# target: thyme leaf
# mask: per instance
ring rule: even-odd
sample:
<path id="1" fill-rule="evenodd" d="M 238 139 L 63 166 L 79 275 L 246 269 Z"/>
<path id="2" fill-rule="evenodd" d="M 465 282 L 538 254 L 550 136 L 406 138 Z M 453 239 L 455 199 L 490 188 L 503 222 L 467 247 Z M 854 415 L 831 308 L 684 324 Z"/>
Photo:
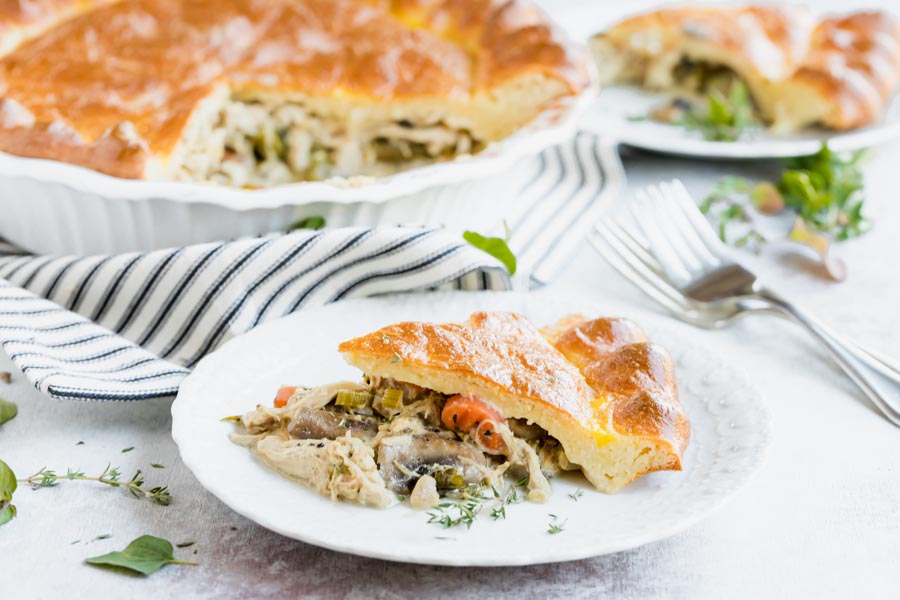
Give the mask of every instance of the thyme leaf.
<path id="1" fill-rule="evenodd" d="M 548 524 L 548 528 L 547 533 L 553 535 L 561 533 L 564 529 L 567 520 L 560 521 L 558 516 L 554 514 L 547 514 L 551 517 L 551 521 Z"/>

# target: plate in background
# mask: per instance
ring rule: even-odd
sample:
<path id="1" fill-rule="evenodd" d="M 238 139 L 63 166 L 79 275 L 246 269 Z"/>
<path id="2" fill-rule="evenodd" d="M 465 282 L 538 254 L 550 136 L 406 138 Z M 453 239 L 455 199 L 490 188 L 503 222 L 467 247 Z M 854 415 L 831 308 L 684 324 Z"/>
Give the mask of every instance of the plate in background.
<path id="1" fill-rule="evenodd" d="M 624 144 L 661 153 L 709 159 L 755 159 L 792 157 L 813 154 L 819 150 L 823 142 L 827 142 L 832 149 L 838 151 L 850 151 L 874 146 L 900 138 L 900 96 L 894 99 L 881 123 L 851 131 L 839 132 L 820 129 L 812 129 L 790 134 L 774 135 L 763 129 L 749 132 L 743 138 L 733 142 L 721 142 L 705 140 L 701 132 L 680 126 L 645 120 L 635 121 L 669 100 L 669 96 L 640 89 L 633 86 L 616 85 L 603 88 L 594 106 L 583 116 L 582 129 L 609 136 Z"/>

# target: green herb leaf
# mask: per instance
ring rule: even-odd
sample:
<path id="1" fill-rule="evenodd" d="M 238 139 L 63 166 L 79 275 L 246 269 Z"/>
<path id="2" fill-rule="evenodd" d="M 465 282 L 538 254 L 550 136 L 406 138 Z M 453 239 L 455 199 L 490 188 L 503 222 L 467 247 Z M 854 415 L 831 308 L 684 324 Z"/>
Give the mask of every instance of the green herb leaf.
<path id="1" fill-rule="evenodd" d="M 707 95 L 705 109 L 695 108 L 690 109 L 682 118 L 672 123 L 701 131 L 705 139 L 713 141 L 722 141 L 729 142 L 738 140 L 748 128 L 756 124 L 753 108 L 753 102 L 745 85 L 740 81 L 733 81 L 726 94 L 719 90 L 714 89 Z"/>
<path id="2" fill-rule="evenodd" d="M 165 466 L 159 463 L 151 463 L 151 467 L 159 469 L 164 469 L 165 467 Z"/>
<path id="3" fill-rule="evenodd" d="M 13 471 L 4 461 L 0 460 L 0 526 L 1 526 L 12 520 L 16 515 L 16 507 L 11 504 L 12 497 L 17 488 L 17 480 Z"/>
<path id="4" fill-rule="evenodd" d="M 197 543 L 194 541 L 187 541 L 180 543 L 176 544 L 176 547 L 181 548 L 190 547 Z"/>
<path id="5" fill-rule="evenodd" d="M 846 157 L 837 156 L 824 144 L 817 154 L 790 160 L 776 185 L 783 196 L 786 206 L 793 208 L 809 227 L 820 232 L 831 234 L 839 241 L 864 234 L 869 228 L 869 223 L 862 213 L 864 198 L 864 182 L 862 172 L 858 164 L 862 154 L 856 153 Z"/>
<path id="6" fill-rule="evenodd" d="M 144 497 L 158 504 L 166 506 L 171 503 L 172 498 L 166 486 L 161 486 L 148 489 L 144 487 L 144 481 L 141 470 L 137 470 L 131 479 L 126 482 L 121 479 L 122 474 L 118 467 L 113 467 L 109 463 L 101 474 L 95 477 L 88 476 L 83 472 L 77 469 L 67 469 L 66 475 L 60 475 L 55 471 L 44 467 L 34 474 L 19 481 L 30 484 L 34 489 L 46 487 L 53 487 L 59 484 L 60 480 L 81 481 L 91 481 L 117 488 L 121 487 L 125 489 L 133 496 L 138 498 Z"/>
<path id="7" fill-rule="evenodd" d="M 549 514 L 552 520 L 548 524 L 548 528 L 547 533 L 553 535 L 561 533 L 564 529 L 567 520 L 559 521 L 559 517 L 554 514 Z"/>
<path id="8" fill-rule="evenodd" d="M 96 537 L 95 537 L 93 541 L 97 541 L 109 539 L 112 537 L 112 534 L 103 534 Z"/>
<path id="9" fill-rule="evenodd" d="M 568 494 L 571 499 L 575 501 L 578 501 L 583 495 L 583 490 L 578 489 L 576 492 Z"/>
<path id="10" fill-rule="evenodd" d="M 310 216 L 299 220 L 292 224 L 288 229 L 292 231 L 302 229 L 307 229 L 318 230 L 324 228 L 326 225 L 326 221 L 324 217 L 316 215 L 318 216 Z"/>
<path id="11" fill-rule="evenodd" d="M 478 233 L 471 231 L 464 231 L 463 237 L 468 243 L 499 260 L 506 268 L 510 275 L 514 275 L 516 271 L 517 265 L 516 257 L 510 249 L 505 240 L 495 237 L 486 237 Z"/>
<path id="12" fill-rule="evenodd" d="M 121 453 L 126 453 L 130 452 L 134 450 L 134 447 L 128 447 L 121 450 Z"/>
<path id="13" fill-rule="evenodd" d="M 173 555 L 174 549 L 171 543 L 163 539 L 148 535 L 144 535 L 134 540 L 122 551 L 111 552 L 103 555 L 86 559 L 86 563 L 94 565 L 122 567 L 148 576 L 167 564 L 178 564 L 195 566 L 198 563 L 176 560 Z"/>
<path id="14" fill-rule="evenodd" d="M 13 403 L 0 398 L 0 424 L 6 423 L 16 417 L 17 413 L 17 406 Z"/>

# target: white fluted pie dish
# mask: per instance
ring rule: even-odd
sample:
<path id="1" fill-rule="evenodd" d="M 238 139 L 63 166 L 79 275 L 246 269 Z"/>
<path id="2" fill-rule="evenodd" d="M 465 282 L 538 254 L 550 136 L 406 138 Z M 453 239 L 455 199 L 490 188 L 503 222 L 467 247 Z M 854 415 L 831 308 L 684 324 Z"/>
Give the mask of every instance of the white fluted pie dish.
<path id="1" fill-rule="evenodd" d="M 0 237 L 40 254 L 94 254 L 140 251 L 261 234 L 284 228 L 307 215 L 324 216 L 330 225 L 364 225 L 376 223 L 428 223 L 463 229 L 491 229 L 516 203 L 514 190 L 522 186 L 522 161 L 573 137 L 577 122 L 596 97 L 596 87 L 590 87 L 577 96 L 561 98 L 512 136 L 493 144 L 477 155 L 416 168 L 381 178 L 331 180 L 327 182 L 302 182 L 253 191 L 206 184 L 122 179 L 61 162 L 18 157 L 0 152 Z"/>

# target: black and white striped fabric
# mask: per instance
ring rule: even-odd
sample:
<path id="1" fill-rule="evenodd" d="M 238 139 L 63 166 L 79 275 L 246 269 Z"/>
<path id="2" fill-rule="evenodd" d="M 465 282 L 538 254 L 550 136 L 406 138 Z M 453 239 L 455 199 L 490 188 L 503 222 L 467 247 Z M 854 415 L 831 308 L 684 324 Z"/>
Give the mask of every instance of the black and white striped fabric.
<path id="1" fill-rule="evenodd" d="M 13 361 L 40 390 L 54 397 L 84 400 L 138 400 L 173 396 L 193 365 L 225 341 L 266 321 L 303 309 L 349 298 L 404 291 L 446 289 L 511 290 L 512 280 L 496 260 L 464 242 L 458 235 L 434 227 L 398 227 L 381 225 L 272 234 L 262 237 L 111 256 L 35 256 L 11 246 L 0 246 L 0 343 Z M 518 214 L 510 215 L 511 246 L 535 282 L 545 281 L 599 216 L 607 191 L 602 144 L 592 136 L 580 135 L 570 144 L 549 150 L 533 160 L 533 175 L 524 182 Z"/>

